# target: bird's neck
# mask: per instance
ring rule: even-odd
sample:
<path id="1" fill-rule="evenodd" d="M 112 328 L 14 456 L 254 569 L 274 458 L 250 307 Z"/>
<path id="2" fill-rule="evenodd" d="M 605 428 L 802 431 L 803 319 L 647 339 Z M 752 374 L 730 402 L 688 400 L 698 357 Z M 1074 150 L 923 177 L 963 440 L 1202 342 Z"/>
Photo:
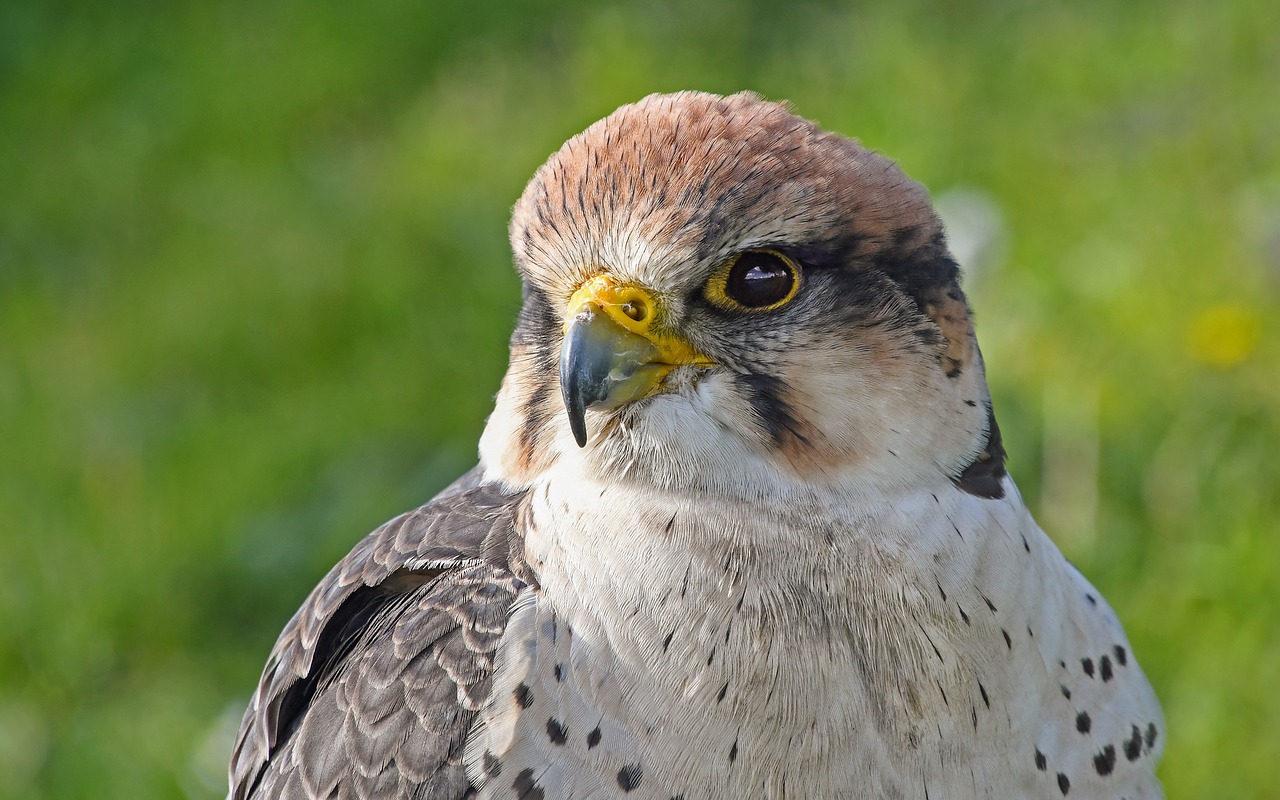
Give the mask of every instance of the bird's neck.
<path id="1" fill-rule="evenodd" d="M 806 503 L 784 507 L 618 484 L 556 479 L 531 491 L 526 547 L 546 597 L 585 631 L 599 623 L 598 634 L 643 660 L 656 649 L 683 646 L 667 639 L 673 630 L 735 637 L 720 629 L 739 624 L 738 656 L 744 663 L 790 638 L 834 637 L 851 655 L 877 653 L 870 670 L 885 670 L 884 680 L 900 684 L 915 666 L 934 658 L 927 636 L 921 636 L 918 620 L 937 615 L 938 582 L 972 586 L 987 547 L 1006 547 L 1008 542 L 983 543 L 990 530 L 1005 531 L 1015 540 L 1028 519 L 1015 489 L 1001 500 L 980 500 L 940 481 L 936 492 L 912 492 L 869 505 L 856 496 L 815 495 Z M 626 618 L 626 630 L 608 629 L 603 620 Z M 709 654 L 686 663 L 705 663 Z"/>
<path id="2" fill-rule="evenodd" d="M 771 761 L 809 762 L 815 775 L 832 775 L 832 753 L 856 751 L 868 726 L 903 743 L 939 728 L 935 716 L 939 692 L 965 698 L 974 681 L 973 660 L 964 650 L 968 636 L 952 605 L 963 602 L 979 625 L 984 602 L 974 593 L 984 551 L 1010 552 L 1010 542 L 983 543 L 984 531 L 1007 531 L 1016 540 L 1025 516 L 1014 489 L 1002 500 L 977 500 L 948 484 L 874 507 L 823 497 L 807 506 L 782 509 L 713 497 L 646 491 L 613 483 L 554 480 L 536 487 L 529 496 L 526 545 L 541 584 L 539 602 L 568 624 L 584 657 L 575 667 L 591 673 L 593 654 L 601 654 L 598 678 L 618 682 L 629 696 L 652 698 L 634 713 L 654 716 L 630 721 L 638 730 L 657 725 L 675 740 L 754 752 L 765 769 Z M 758 740 L 737 741 L 733 719 L 739 713 L 761 715 L 771 723 Z M 965 587 L 942 600 L 940 586 Z M 1015 586 L 1017 577 L 993 585 Z"/>

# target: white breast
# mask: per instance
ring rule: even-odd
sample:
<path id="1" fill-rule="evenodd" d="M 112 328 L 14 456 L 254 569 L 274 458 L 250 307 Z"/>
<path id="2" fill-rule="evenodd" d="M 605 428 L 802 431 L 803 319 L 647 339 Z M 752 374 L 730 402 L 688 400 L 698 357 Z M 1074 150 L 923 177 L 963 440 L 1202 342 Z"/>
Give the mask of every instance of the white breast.
<path id="1" fill-rule="evenodd" d="M 525 543 L 542 585 L 518 602 L 499 654 L 492 698 L 467 749 L 469 771 L 485 782 L 483 797 L 543 796 L 550 798 L 627 798 L 1062 797 L 1064 779 L 1071 796 L 1159 797 L 1152 770 L 1162 744 L 1163 719 L 1111 610 L 1031 521 L 1010 481 L 1004 501 L 979 500 L 947 486 L 870 509 L 844 507 L 831 496 L 777 510 L 561 478 L 536 489 Z"/>

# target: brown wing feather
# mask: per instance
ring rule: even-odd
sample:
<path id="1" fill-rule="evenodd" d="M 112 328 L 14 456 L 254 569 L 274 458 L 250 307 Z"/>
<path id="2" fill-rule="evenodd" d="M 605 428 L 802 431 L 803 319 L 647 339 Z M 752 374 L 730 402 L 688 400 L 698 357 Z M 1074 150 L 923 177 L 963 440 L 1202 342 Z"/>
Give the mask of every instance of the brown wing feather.
<path id="1" fill-rule="evenodd" d="M 279 636 L 240 729 L 230 762 L 231 798 L 408 796 L 447 800 L 472 796 L 461 763 L 462 749 L 477 708 L 489 694 L 493 654 L 502 635 L 511 603 L 531 578 L 520 555 L 522 541 L 514 525 L 514 508 L 519 498 L 481 480 L 474 469 L 427 504 L 390 521 L 361 541 L 317 586 Z"/>

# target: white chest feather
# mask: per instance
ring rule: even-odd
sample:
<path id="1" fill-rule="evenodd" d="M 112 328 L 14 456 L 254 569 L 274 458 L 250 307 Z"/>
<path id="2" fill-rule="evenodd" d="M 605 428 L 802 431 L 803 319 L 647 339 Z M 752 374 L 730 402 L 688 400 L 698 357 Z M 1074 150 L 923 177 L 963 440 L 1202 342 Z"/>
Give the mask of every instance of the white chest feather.
<path id="1" fill-rule="evenodd" d="M 979 500 L 949 488 L 869 512 L 816 503 L 782 512 L 731 503 L 578 484 L 572 496 L 536 489 L 526 546 L 542 584 L 518 602 L 498 657 L 492 699 L 467 751 L 469 770 L 484 782 L 483 797 L 606 798 L 903 798 L 1159 796 L 1152 769 L 1164 727 L 1157 704 L 1110 609 L 1031 521 L 1011 484 L 1004 501 Z"/>

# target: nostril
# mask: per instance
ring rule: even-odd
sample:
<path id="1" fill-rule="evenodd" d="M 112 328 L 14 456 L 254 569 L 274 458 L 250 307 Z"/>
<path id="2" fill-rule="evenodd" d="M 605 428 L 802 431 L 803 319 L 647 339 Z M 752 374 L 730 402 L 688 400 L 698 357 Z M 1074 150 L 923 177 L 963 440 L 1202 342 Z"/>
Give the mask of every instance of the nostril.
<path id="1" fill-rule="evenodd" d="M 648 308 L 646 304 L 638 300 L 631 300 L 622 304 L 621 308 L 625 315 L 634 321 L 639 322 L 643 322 L 648 316 Z"/>

